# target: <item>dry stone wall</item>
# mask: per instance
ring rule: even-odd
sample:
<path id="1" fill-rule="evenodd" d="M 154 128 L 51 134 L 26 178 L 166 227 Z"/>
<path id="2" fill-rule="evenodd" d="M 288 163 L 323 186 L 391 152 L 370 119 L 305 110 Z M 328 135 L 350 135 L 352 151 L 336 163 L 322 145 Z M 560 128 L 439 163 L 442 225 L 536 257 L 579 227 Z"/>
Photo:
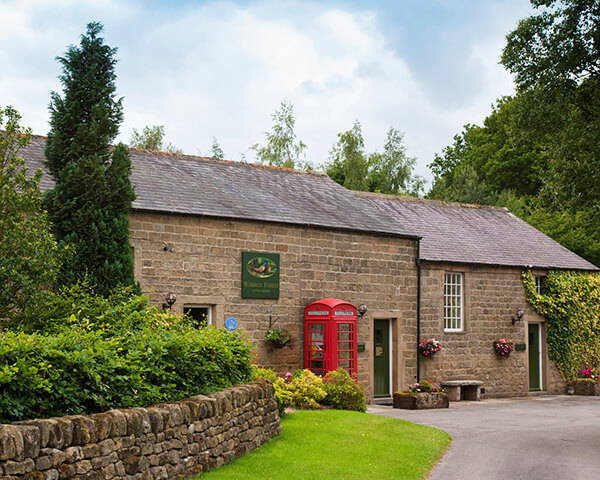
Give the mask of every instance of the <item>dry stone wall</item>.
<path id="1" fill-rule="evenodd" d="M 173 403 L 155 405 L 147 408 L 119 409 L 87 416 L 82 415 L 26 421 L 8 425 L 0 425 L 0 480 L 119 480 L 146 480 L 184 478 L 222 465 L 256 448 L 280 432 L 279 416 L 272 386 L 269 382 L 257 382 L 232 388 L 207 396 L 197 396 Z"/>

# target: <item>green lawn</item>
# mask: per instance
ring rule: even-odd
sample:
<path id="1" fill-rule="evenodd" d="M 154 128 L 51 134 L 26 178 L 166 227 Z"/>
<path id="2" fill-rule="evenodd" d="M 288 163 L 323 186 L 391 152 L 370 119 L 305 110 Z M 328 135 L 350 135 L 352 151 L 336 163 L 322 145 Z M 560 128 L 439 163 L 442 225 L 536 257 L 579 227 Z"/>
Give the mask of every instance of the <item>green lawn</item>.
<path id="1" fill-rule="evenodd" d="M 348 411 L 323 410 L 319 411 L 298 411 L 288 415 L 282 421 L 282 432 L 280 436 L 272 440 L 254 452 L 231 463 L 201 476 L 202 480 L 234 479 L 239 480 L 340 480 L 391 479 L 398 480 L 423 479 L 450 443 L 451 437 L 445 432 L 429 427 L 412 424 L 405 421 Z"/>

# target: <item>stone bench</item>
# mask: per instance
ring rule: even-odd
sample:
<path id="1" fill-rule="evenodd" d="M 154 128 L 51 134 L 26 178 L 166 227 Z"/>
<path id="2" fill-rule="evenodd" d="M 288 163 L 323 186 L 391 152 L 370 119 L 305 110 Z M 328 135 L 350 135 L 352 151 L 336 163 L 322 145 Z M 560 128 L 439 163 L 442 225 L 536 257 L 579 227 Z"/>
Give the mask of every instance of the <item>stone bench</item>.
<path id="1" fill-rule="evenodd" d="M 451 401 L 455 401 L 466 400 L 477 401 L 481 400 L 481 388 L 484 382 L 476 380 L 453 380 L 442 382 L 441 385 L 447 391 L 448 399 Z"/>

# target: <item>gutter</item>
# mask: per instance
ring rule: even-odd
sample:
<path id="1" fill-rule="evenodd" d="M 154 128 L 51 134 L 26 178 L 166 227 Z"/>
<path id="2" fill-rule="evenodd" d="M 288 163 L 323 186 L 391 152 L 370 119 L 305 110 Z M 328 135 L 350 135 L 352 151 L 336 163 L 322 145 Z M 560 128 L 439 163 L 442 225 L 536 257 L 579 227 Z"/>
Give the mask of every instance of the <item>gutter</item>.
<path id="1" fill-rule="evenodd" d="M 416 260 L 415 258 L 417 273 L 417 289 L 416 322 L 416 343 L 415 347 L 416 351 L 416 380 L 418 384 L 420 381 L 420 361 L 419 344 L 421 333 L 421 270 L 420 247 L 420 239 L 418 239 L 416 246 Z"/>

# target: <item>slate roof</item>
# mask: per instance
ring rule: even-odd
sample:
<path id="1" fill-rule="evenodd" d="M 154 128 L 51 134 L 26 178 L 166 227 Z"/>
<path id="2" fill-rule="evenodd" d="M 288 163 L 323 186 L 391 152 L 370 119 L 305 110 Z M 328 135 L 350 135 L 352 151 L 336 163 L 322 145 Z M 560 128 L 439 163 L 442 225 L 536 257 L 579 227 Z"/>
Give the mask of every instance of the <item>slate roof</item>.
<path id="1" fill-rule="evenodd" d="M 381 233 L 414 238 L 397 223 L 374 214 L 369 204 L 354 196 L 351 192 L 333 181 L 325 174 L 301 172 L 295 170 L 194 156 L 137 149 L 130 149 L 132 168 L 131 176 L 137 196 L 133 203 L 133 208 L 139 210 L 265 221 Z M 19 152 L 31 169 L 43 168 L 46 137 L 33 136 L 31 143 Z M 43 189 L 52 188 L 53 182 L 49 175 L 44 175 L 41 185 Z"/>
<path id="2" fill-rule="evenodd" d="M 427 200 L 401 196 L 376 194 L 365 192 L 354 192 L 358 198 L 362 198 L 383 216 L 394 219 L 400 225 L 409 225 L 409 231 L 423 237 L 421 241 L 420 257 L 427 261 L 483 264 L 505 266 L 531 266 L 544 269 L 566 269 L 599 270 L 596 266 L 567 249 L 504 208 Z"/>
<path id="3" fill-rule="evenodd" d="M 421 258 L 428 261 L 550 268 L 598 270 L 595 266 L 562 246 L 503 208 L 478 206 L 425 200 L 399 196 L 350 191 L 334 182 L 325 175 L 195 156 L 131 149 L 132 179 L 137 195 L 132 207 L 138 210 L 264 221 L 352 230 L 394 235 L 415 239 L 421 237 Z M 34 136 L 31 143 L 20 152 L 31 169 L 43 168 L 45 137 Z M 45 174 L 40 182 L 43 189 L 51 188 L 54 180 Z"/>

